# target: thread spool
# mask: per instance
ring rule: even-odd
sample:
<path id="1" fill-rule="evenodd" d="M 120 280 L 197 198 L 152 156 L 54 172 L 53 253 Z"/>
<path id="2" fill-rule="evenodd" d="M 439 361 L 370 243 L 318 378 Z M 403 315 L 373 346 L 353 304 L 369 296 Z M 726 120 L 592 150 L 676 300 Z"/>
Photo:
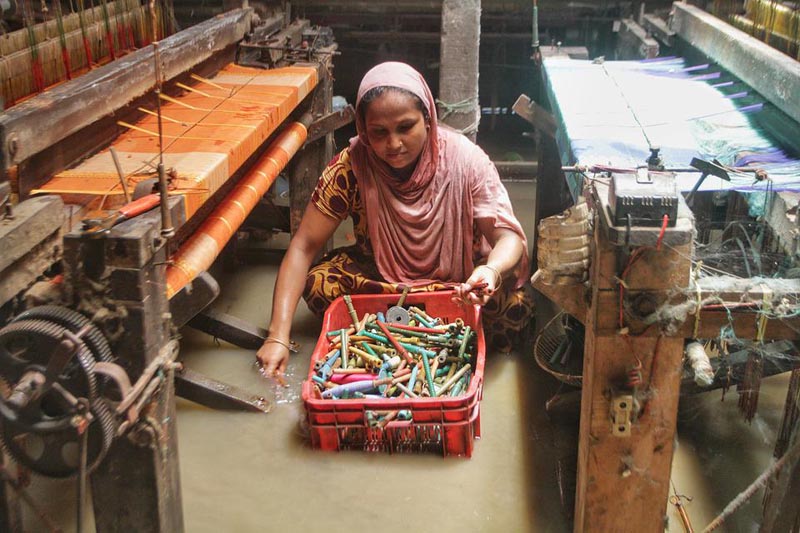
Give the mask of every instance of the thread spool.
<path id="1" fill-rule="evenodd" d="M 694 374 L 694 380 L 697 385 L 701 387 L 707 387 L 712 385 L 714 380 L 714 371 L 711 365 L 710 360 L 704 349 L 703 345 L 697 342 L 691 342 L 686 346 L 685 351 L 687 359 Z"/>

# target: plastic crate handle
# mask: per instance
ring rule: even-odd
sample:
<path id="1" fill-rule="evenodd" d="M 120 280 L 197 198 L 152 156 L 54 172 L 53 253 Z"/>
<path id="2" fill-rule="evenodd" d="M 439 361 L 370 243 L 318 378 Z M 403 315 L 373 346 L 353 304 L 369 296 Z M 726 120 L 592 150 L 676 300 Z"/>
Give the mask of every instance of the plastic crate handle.
<path id="1" fill-rule="evenodd" d="M 412 420 L 394 420 L 389 422 L 384 428 L 387 429 L 392 429 L 407 428 L 413 426 L 414 422 L 412 418 Z"/>

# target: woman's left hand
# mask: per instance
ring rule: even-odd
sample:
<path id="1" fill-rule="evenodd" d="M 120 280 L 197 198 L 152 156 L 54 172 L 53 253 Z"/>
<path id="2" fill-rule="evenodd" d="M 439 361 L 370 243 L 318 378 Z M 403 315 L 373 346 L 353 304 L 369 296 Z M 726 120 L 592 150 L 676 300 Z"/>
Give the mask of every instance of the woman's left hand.
<path id="1" fill-rule="evenodd" d="M 469 278 L 463 283 L 455 288 L 456 295 L 454 300 L 458 300 L 468 304 L 485 305 L 499 288 L 502 282 L 502 278 L 500 272 L 493 267 L 486 265 L 480 265 L 473 270 Z"/>

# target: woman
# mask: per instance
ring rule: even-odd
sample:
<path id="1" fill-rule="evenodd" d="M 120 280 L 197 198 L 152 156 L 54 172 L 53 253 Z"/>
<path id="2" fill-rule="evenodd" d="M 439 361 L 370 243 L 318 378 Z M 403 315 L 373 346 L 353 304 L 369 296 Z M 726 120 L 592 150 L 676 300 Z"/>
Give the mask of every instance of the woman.
<path id="1" fill-rule="evenodd" d="M 527 275 L 527 247 L 524 232 L 513 214 L 508 195 L 487 155 L 462 135 L 438 124 L 433 96 L 421 75 L 405 63 L 387 62 L 372 68 L 361 81 L 356 104 L 357 137 L 330 162 L 320 179 L 298 229 L 281 264 L 275 286 L 269 335 L 257 354 L 268 375 L 284 372 L 289 354 L 291 322 L 301 294 L 313 312 L 322 315 L 330 302 L 341 294 L 368 293 L 395 293 L 410 285 L 413 291 L 452 288 L 467 302 L 484 305 L 484 324 L 490 339 L 502 350 L 510 347 L 509 330 L 522 330 L 533 306 L 521 287 Z M 333 251 L 310 271 L 312 261 L 346 217 L 352 216 L 357 241 L 354 246 Z M 486 291 L 472 291 L 477 283 L 487 283 Z"/>

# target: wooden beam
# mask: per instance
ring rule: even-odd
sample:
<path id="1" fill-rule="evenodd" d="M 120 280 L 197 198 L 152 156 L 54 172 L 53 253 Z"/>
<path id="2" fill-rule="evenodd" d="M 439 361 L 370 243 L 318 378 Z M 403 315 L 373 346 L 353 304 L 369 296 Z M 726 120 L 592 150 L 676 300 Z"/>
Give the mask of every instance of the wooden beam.
<path id="1" fill-rule="evenodd" d="M 540 131 L 552 138 L 555 138 L 557 128 L 557 124 L 553 115 L 533 101 L 526 95 L 522 93 L 512 107 L 512 110 L 518 115 L 527 121 Z"/>
<path id="2" fill-rule="evenodd" d="M 445 104 L 439 105 L 439 116 L 444 123 L 464 133 L 474 142 L 476 137 L 480 116 L 478 78 L 481 0 L 443 0 L 442 5 L 442 21 L 440 63 L 440 91 L 439 100 Z"/>
<path id="3" fill-rule="evenodd" d="M 130 101 L 153 89 L 155 80 L 152 45 L 134 52 L 20 104 L 0 115 L 0 168 L 7 169 L 27 159 L 72 134 L 127 105 Z M 216 53 L 241 40 L 249 29 L 252 9 L 235 10 L 168 37 L 159 43 L 163 79 L 168 80 L 192 68 Z"/>
<path id="4" fill-rule="evenodd" d="M 718 338 L 722 329 L 731 327 L 739 339 L 755 339 L 758 335 L 759 318 L 762 307 L 769 309 L 787 305 L 793 308 L 799 302 L 795 294 L 800 294 L 800 279 L 743 279 L 726 276 L 711 276 L 693 282 L 676 294 L 669 296 L 663 291 L 649 290 L 629 290 L 625 292 L 626 325 L 632 335 L 653 336 L 663 335 L 685 338 Z M 600 286 L 596 296 L 600 303 L 595 321 L 598 331 L 610 335 L 619 329 L 618 313 L 609 313 L 609 309 L 619 309 L 619 290 Z M 764 339 L 800 339 L 800 317 L 771 318 L 765 323 Z M 666 304 L 676 311 L 670 316 L 663 315 L 662 321 L 654 323 L 647 319 L 657 309 Z M 642 286 L 650 270 L 637 267 L 631 272 L 638 273 L 637 278 L 629 277 L 627 285 L 631 286 L 631 279 L 640 279 L 638 286 Z M 688 302 L 707 302 L 697 319 L 693 308 L 686 307 Z M 683 284 L 676 283 L 673 287 L 679 289 Z M 658 270 L 665 268 L 663 262 Z"/>
<path id="5" fill-rule="evenodd" d="M 698 50 L 702 52 L 769 100 L 778 108 L 796 121 L 800 122 L 800 79 L 800 63 L 788 56 L 697 7 L 684 2 L 673 2 L 672 27 L 682 39 Z"/>
<path id="6" fill-rule="evenodd" d="M 797 420 L 791 421 L 787 420 L 787 415 L 791 420 L 792 404 L 797 401 L 796 392 L 790 384 L 787 393 L 782 430 L 790 429 L 790 439 L 782 453 L 776 449 L 776 460 L 787 457 L 786 462 L 776 475 L 770 479 L 765 490 L 763 502 L 763 517 L 759 533 L 777 533 L 797 530 L 800 513 L 796 504 L 797 500 L 800 495 L 800 461 L 797 457 L 796 448 L 800 442 L 800 427 Z"/>
<path id="7" fill-rule="evenodd" d="M 616 51 L 617 54 L 616 59 L 622 60 L 629 59 L 648 59 L 657 57 L 659 52 L 659 45 L 657 41 L 651 37 L 648 31 L 632 19 L 624 19 L 619 30 Z"/>
<path id="8" fill-rule="evenodd" d="M 333 133 L 329 132 L 312 143 L 307 143 L 295 156 L 290 163 L 287 173 L 290 177 L 290 226 L 292 235 L 296 232 L 320 175 L 333 156 Z M 332 53 L 336 48 L 335 44 L 324 49 L 318 67 L 319 82 L 314 92 L 311 104 L 311 112 L 316 120 L 330 114 L 332 110 L 333 82 L 332 75 Z"/>
<path id="9" fill-rule="evenodd" d="M 643 18 L 643 25 L 652 36 L 667 46 L 671 47 L 673 46 L 675 33 L 662 18 L 652 14 L 646 14 Z"/>
<path id="10" fill-rule="evenodd" d="M 578 285 L 549 285 L 537 280 L 533 287 L 553 302 L 560 306 L 565 312 L 571 315 L 584 324 L 586 323 L 587 305 L 587 289 L 582 284 Z"/>
<path id="11" fill-rule="evenodd" d="M 212 409 L 268 413 L 272 405 L 265 398 L 248 392 L 238 387 L 218 381 L 184 366 L 175 376 L 175 395 Z"/>
<path id="12" fill-rule="evenodd" d="M 595 254 L 591 269 L 592 298 L 586 324 L 586 340 L 583 373 L 576 501 L 574 531 L 661 531 L 664 527 L 682 367 L 684 338 L 652 337 L 626 337 L 600 329 L 599 318 L 616 314 L 600 299 L 604 290 L 600 290 L 600 280 L 616 277 L 617 256 L 621 248 L 610 245 L 603 230 L 595 232 Z M 651 271 L 649 277 L 663 279 L 682 275 L 690 259 L 679 257 L 675 262 Z M 637 367 L 642 374 L 636 388 L 630 383 L 629 372 Z M 649 269 L 647 257 L 637 263 L 637 269 Z M 631 396 L 642 403 L 642 409 L 631 408 Z M 630 420 L 626 409 L 637 416 Z"/>

